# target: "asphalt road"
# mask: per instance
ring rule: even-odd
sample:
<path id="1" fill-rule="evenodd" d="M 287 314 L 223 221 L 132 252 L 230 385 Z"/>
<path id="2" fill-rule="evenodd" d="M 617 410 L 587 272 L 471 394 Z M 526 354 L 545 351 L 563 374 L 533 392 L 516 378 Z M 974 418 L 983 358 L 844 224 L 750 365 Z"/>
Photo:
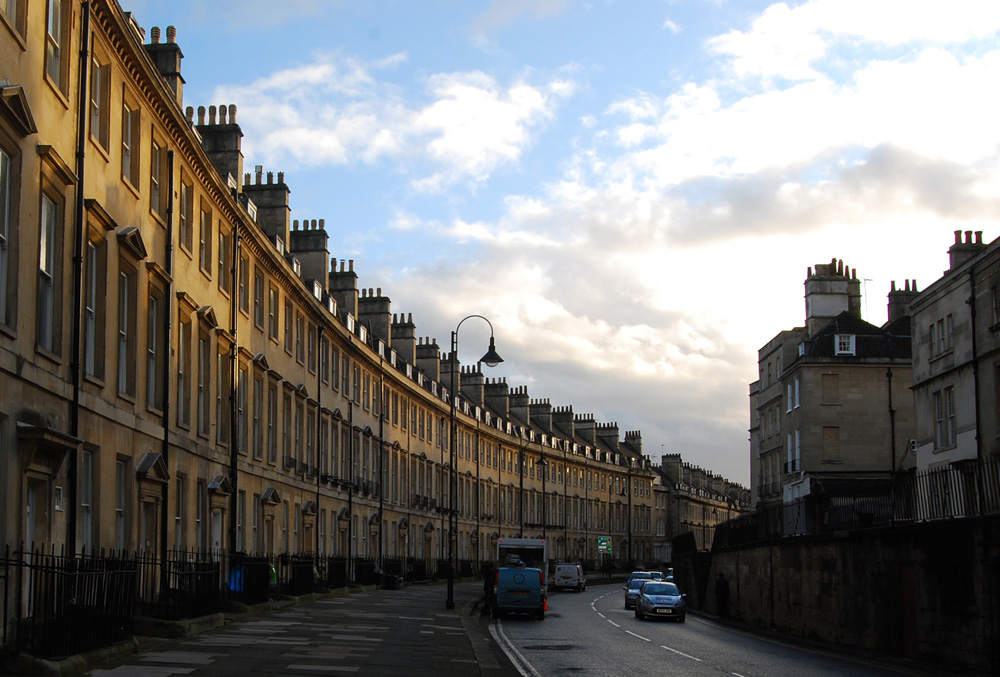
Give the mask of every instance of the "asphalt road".
<path id="1" fill-rule="evenodd" d="M 840 653 L 819 647 L 810 647 L 762 636 L 705 616 L 688 615 L 685 623 L 661 620 L 638 621 L 632 610 L 625 610 L 620 586 L 590 586 L 584 593 L 562 592 L 550 594 L 548 614 L 543 622 L 517 617 L 506 617 L 492 625 L 493 634 L 520 666 L 523 674 L 535 677 L 555 677 L 564 675 L 604 677 L 659 675 L 762 677 L 789 675 L 804 677 L 856 675 L 866 677 L 941 674 L 921 671 L 920 666 L 888 664 L 874 658 Z"/>

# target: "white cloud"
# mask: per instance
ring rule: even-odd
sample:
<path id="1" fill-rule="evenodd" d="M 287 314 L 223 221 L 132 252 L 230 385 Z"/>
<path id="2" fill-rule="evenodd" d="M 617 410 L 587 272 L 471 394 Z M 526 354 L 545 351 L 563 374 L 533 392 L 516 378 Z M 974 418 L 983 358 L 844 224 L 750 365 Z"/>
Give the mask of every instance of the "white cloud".
<path id="1" fill-rule="evenodd" d="M 474 34 L 481 34 L 490 32 L 507 26 L 526 16 L 539 20 L 551 18 L 565 11 L 570 5 L 569 0 L 492 0 L 489 7 L 474 21 L 471 27 Z"/>
<path id="2" fill-rule="evenodd" d="M 494 222 L 456 223 L 449 232 L 475 240 L 475 260 L 448 270 L 436 264 L 407 272 L 406 299 L 429 298 L 437 310 L 427 321 L 456 316 L 456 307 L 486 314 L 494 321 L 513 383 L 545 383 L 544 397 L 642 430 L 648 439 L 664 440 L 684 456 L 739 480 L 746 470 L 747 384 L 755 379 L 755 350 L 781 330 L 803 324 L 802 284 L 807 267 L 839 257 L 866 279 L 864 317 L 878 325 L 886 320 L 885 297 L 893 280 L 918 279 L 922 289 L 939 277 L 953 230 L 981 229 L 1000 216 L 1000 126 L 1000 97 L 990 88 L 1000 55 L 994 44 L 967 50 L 928 42 L 985 33 L 969 21 L 948 19 L 949 26 L 936 27 L 931 19 L 907 17 L 919 39 L 903 51 L 838 53 L 838 79 L 826 75 L 830 44 L 846 45 L 853 39 L 903 42 L 876 20 L 858 19 L 861 3 L 844 2 L 843 18 L 821 17 L 841 6 L 839 2 L 770 8 L 747 33 L 732 33 L 709 45 L 721 59 L 734 59 L 740 80 L 695 79 L 666 96 L 645 91 L 607 105 L 602 115 L 582 116 L 592 143 L 564 162 L 565 173 L 528 194 L 507 196 L 505 214 Z"/>
<path id="3" fill-rule="evenodd" d="M 457 173 L 476 180 L 483 180 L 500 164 L 515 161 L 529 141 L 528 128 L 540 120 L 551 117 L 550 102 L 542 90 L 522 83 L 503 89 L 491 78 L 481 72 L 434 75 L 427 84 L 435 101 L 418 112 L 413 119 L 415 134 L 428 138 L 426 152 L 429 157 Z"/>
<path id="4" fill-rule="evenodd" d="M 945 6 L 935 0 L 813 0 L 794 7 L 781 3 L 772 4 L 754 21 L 749 31 L 734 30 L 708 41 L 709 48 L 731 59 L 731 66 L 738 77 L 761 77 L 765 79 L 808 80 L 822 77 L 814 67 L 815 62 L 828 55 L 835 44 L 844 44 L 858 58 L 864 59 L 863 47 L 897 47 L 903 45 L 925 46 L 930 43 L 951 43 L 980 39 L 991 39 L 1000 27 L 1000 4 L 987 0 L 957 0 Z"/>
<path id="5" fill-rule="evenodd" d="M 530 394 L 635 428 L 690 460 L 744 482 L 747 464 L 747 384 L 755 379 L 755 350 L 777 332 L 803 323 L 802 283 L 806 267 L 840 257 L 866 279 L 865 315 L 878 325 L 885 319 L 885 295 L 892 280 L 918 279 L 923 289 L 941 274 L 953 230 L 994 230 L 1000 207 L 1000 97 L 990 85 L 1000 68 L 995 3 L 856 2 L 819 0 L 792 7 L 774 4 L 749 26 L 706 42 L 709 70 L 684 74 L 688 81 L 675 89 L 653 89 L 572 112 L 573 155 L 560 159 L 561 176 L 538 174 L 536 186 L 491 201 L 483 211 L 458 205 L 451 190 L 460 182 L 485 193 L 500 169 L 523 165 L 543 133 L 561 126 L 565 100 L 576 93 L 574 81 L 534 75 L 502 78 L 484 70 L 431 74 L 416 99 L 390 81 L 386 70 L 407 63 L 404 54 L 369 63 L 328 55 L 219 98 L 239 104 L 248 148 L 277 149 L 277 157 L 307 164 L 393 163 L 408 188 L 448 199 L 449 212 L 393 209 L 393 236 L 419 235 L 422 254 L 379 280 L 402 309 L 413 309 L 424 332 L 453 327 L 455 318 L 482 312 L 494 323 L 505 376 L 514 384 L 541 385 Z M 545 18 L 524 3 L 496 4 L 484 15 L 484 25 L 501 26 L 524 17 Z M 463 329 L 463 359 L 471 362 L 482 330 Z"/>
<path id="6" fill-rule="evenodd" d="M 376 74 L 408 61 L 401 52 L 370 63 L 333 54 L 318 54 L 312 62 L 265 76 L 245 86 L 218 87 L 213 97 L 238 104 L 245 133 L 244 152 L 270 164 L 294 163 L 309 166 L 361 163 L 374 164 L 390 157 L 413 176 L 410 186 L 420 192 L 438 192 L 459 181 L 482 182 L 501 166 L 516 163 L 532 140 L 532 132 L 552 118 L 559 103 L 575 94 L 574 82 L 560 77 L 536 85 L 523 78 L 506 85 L 479 71 L 433 74 L 426 78 L 425 102 L 403 101 L 400 88 Z"/>

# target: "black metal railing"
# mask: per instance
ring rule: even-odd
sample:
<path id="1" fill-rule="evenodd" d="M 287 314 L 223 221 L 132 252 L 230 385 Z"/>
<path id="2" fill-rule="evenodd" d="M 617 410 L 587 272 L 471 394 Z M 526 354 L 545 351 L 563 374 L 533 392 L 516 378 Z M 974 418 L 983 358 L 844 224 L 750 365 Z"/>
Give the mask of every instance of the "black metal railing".
<path id="1" fill-rule="evenodd" d="M 765 507 L 716 526 L 713 548 L 726 548 L 797 535 L 816 534 L 930 521 L 984 516 L 1000 513 L 1000 459 L 992 459 L 981 463 L 974 460 L 962 462 L 946 469 L 914 473 L 879 485 L 847 492 L 811 495 L 791 503 Z"/>
<path id="2" fill-rule="evenodd" d="M 377 585 L 394 589 L 406 582 L 427 580 L 429 566 L 425 560 L 411 557 L 327 557 L 308 553 L 263 555 L 217 551 L 172 550 L 163 555 L 148 550 L 135 553 L 104 552 L 72 556 L 36 549 L 6 547 L 0 566 L 3 618 L 0 627 L 0 646 L 44 658 L 58 658 L 111 645 L 131 638 L 137 616 L 169 620 L 197 617 L 222 610 L 229 601 L 250 605 L 268 601 L 274 594 L 307 595 L 320 586 Z M 437 573 L 444 571 L 439 561 Z"/>
<path id="3" fill-rule="evenodd" d="M 63 553 L 38 549 L 12 549 L 7 546 L 3 557 L 4 607 L 3 646 L 44 658 L 59 658 L 103 647 L 128 639 L 133 633 L 137 567 L 135 558 L 124 553 L 103 553 L 99 555 L 68 557 Z M 17 614 L 16 621 L 10 622 L 9 613 Z"/>

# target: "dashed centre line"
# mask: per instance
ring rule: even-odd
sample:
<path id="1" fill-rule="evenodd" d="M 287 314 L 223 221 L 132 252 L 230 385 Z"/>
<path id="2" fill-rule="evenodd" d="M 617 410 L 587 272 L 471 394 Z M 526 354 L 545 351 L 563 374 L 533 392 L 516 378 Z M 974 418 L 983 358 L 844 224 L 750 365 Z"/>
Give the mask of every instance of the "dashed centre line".
<path id="1" fill-rule="evenodd" d="M 699 662 L 703 661 L 700 659 L 680 651 L 664 645 L 661 645 L 661 648 L 665 649 L 679 655 L 690 659 Z"/>

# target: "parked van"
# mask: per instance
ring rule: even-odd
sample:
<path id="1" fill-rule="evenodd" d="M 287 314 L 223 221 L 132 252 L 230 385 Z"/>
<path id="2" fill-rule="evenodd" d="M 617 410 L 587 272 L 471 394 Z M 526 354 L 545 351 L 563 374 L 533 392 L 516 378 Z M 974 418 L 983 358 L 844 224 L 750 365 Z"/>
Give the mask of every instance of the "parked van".
<path id="1" fill-rule="evenodd" d="M 585 590 L 587 581 L 584 571 L 581 565 L 577 564 L 557 564 L 552 579 L 550 586 L 552 590 L 565 589 L 571 589 L 581 592 Z"/>
<path id="2" fill-rule="evenodd" d="M 544 587 L 544 575 L 541 569 L 525 567 L 500 567 L 496 574 L 493 601 L 493 614 L 495 618 L 509 612 L 528 613 L 543 621 L 547 603 Z"/>

